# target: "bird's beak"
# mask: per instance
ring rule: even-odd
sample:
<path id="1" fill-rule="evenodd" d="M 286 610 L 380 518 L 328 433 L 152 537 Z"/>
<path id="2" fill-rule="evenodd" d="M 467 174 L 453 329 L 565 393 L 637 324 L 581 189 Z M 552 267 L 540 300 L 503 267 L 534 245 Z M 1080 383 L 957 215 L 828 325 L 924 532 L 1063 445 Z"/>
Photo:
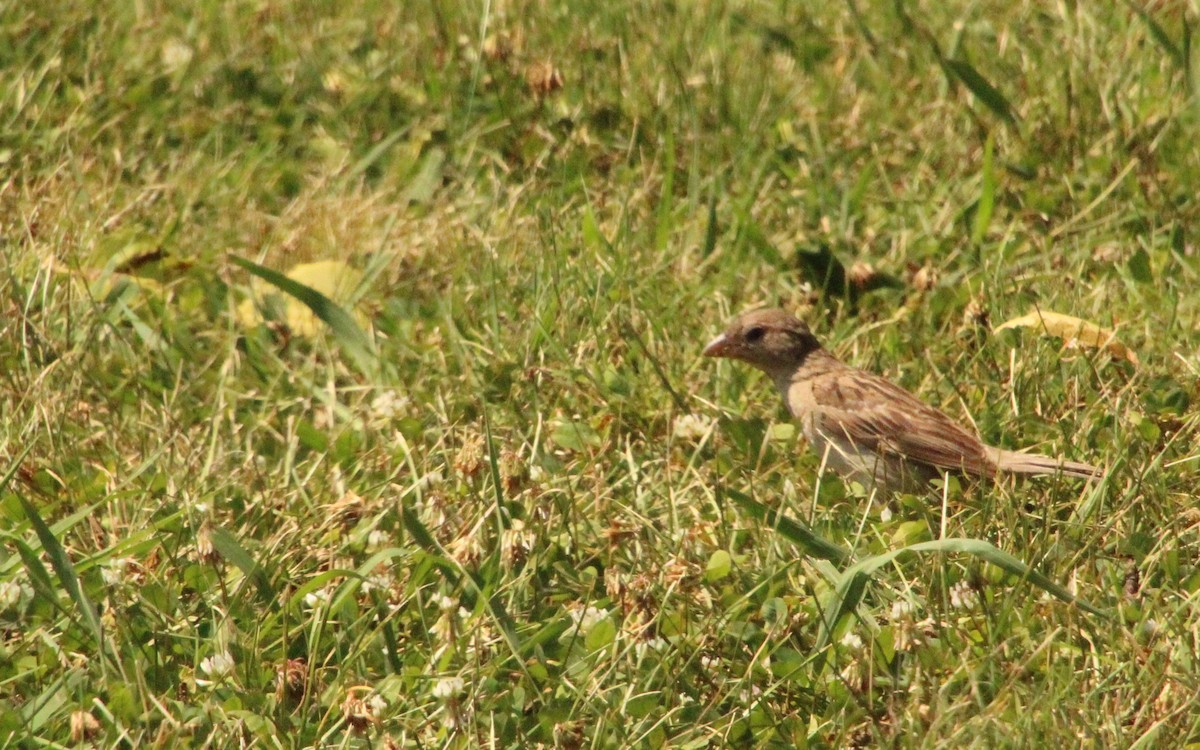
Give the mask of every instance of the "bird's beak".
<path id="1" fill-rule="evenodd" d="M 718 357 L 727 356 L 730 348 L 730 341 L 725 334 L 721 334 L 710 342 L 704 349 L 702 355 L 710 357 Z"/>

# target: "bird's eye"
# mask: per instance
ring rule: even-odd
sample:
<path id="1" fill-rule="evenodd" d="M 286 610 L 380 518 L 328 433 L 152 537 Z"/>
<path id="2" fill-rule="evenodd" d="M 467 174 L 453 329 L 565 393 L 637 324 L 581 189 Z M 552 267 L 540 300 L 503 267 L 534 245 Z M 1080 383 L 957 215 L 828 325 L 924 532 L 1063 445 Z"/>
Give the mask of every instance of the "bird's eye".
<path id="1" fill-rule="evenodd" d="M 762 339 L 765 333 L 765 329 L 760 326 L 754 326 L 747 330 L 745 334 L 745 339 L 749 342 L 756 342 Z"/>

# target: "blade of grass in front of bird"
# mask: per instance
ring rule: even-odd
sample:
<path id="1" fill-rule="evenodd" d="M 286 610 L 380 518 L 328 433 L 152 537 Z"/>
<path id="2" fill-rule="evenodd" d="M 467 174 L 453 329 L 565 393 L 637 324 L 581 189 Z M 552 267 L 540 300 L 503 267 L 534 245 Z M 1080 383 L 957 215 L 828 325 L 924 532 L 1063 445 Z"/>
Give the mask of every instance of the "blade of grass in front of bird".
<path id="1" fill-rule="evenodd" d="M 847 559 L 850 555 L 849 551 L 825 539 L 810 529 L 803 523 L 764 505 L 744 494 L 735 490 L 725 489 L 725 493 L 748 514 L 763 521 L 777 530 L 783 536 L 815 556 L 824 559 L 838 561 Z"/>
<path id="2" fill-rule="evenodd" d="M 972 555 L 1029 582 L 1065 602 L 1073 604 L 1094 615 L 1108 617 L 1106 613 L 1072 594 L 1063 587 L 1018 559 L 983 540 L 964 538 L 949 538 L 914 544 L 864 559 L 846 569 L 841 575 L 824 607 L 825 614 L 815 648 L 819 653 L 832 642 L 835 633 L 842 623 L 861 603 L 871 576 L 880 568 L 907 553 L 933 552 L 941 554 L 952 553 L 963 553 Z M 818 667 L 823 666 L 823 656 L 818 656 Z"/>

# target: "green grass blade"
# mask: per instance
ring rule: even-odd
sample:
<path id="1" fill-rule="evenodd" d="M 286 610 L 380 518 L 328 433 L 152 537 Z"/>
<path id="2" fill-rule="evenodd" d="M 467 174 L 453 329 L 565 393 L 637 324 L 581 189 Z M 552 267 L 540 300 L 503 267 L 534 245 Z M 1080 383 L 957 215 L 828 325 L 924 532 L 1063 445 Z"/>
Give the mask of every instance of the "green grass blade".
<path id="1" fill-rule="evenodd" d="M 944 64 L 947 70 L 962 83 L 982 102 L 995 114 L 1011 125 L 1016 125 L 1016 116 L 1010 103 L 1004 95 L 969 63 L 963 60 L 945 59 Z"/>
<path id="2" fill-rule="evenodd" d="M 540 684 L 529 671 L 524 661 L 524 657 L 531 649 L 530 645 L 522 642 L 513 619 L 497 596 L 489 595 L 486 590 L 486 582 L 470 572 L 461 570 L 444 552 L 440 545 L 413 511 L 409 508 L 403 508 L 402 517 L 406 529 L 417 543 L 434 557 L 438 565 L 453 586 L 462 583 L 472 594 L 483 602 L 497 624 L 520 668 L 533 685 Z M 535 654 L 536 658 L 542 662 L 540 654 Z"/>
<path id="3" fill-rule="evenodd" d="M 707 219 L 704 239 L 701 251 L 701 257 L 704 258 L 710 257 L 716 248 L 719 233 L 719 229 L 717 214 L 717 194 L 715 191 L 710 195 L 707 212 Z"/>
<path id="4" fill-rule="evenodd" d="M 37 535 L 44 551 L 63 586 L 74 603 L 82 620 L 95 640 L 98 651 L 104 652 L 103 628 L 97 612 L 84 590 L 68 554 L 33 505 L 22 496 L 17 496 L 20 504 Z"/>
<path id="5" fill-rule="evenodd" d="M 667 246 L 673 224 L 674 192 L 674 176 L 676 164 L 674 132 L 668 128 L 664 137 L 662 174 L 663 178 L 656 215 L 654 246 L 659 252 Z"/>
<path id="6" fill-rule="evenodd" d="M 406 125 L 389 134 L 372 147 L 362 158 L 351 167 L 347 174 L 347 179 L 354 179 L 365 173 L 389 151 L 399 140 L 409 133 L 411 127 Z"/>
<path id="7" fill-rule="evenodd" d="M 851 614 L 861 602 L 871 576 L 879 569 L 905 554 L 925 552 L 970 554 L 1022 578 L 1063 601 L 1074 604 L 1093 615 L 1108 617 L 1107 613 L 1074 596 L 1063 587 L 1013 556 L 982 540 L 962 538 L 949 538 L 914 544 L 865 559 L 849 567 L 842 573 L 828 602 L 816 647 L 819 651 L 831 642 L 833 635 L 843 619 Z"/>
<path id="8" fill-rule="evenodd" d="M 439 148 L 432 148 L 423 156 L 419 169 L 400 197 L 402 205 L 413 203 L 425 203 L 430 200 L 442 182 L 446 158 L 446 152 Z"/>
<path id="9" fill-rule="evenodd" d="M 814 532 L 801 522 L 762 504 L 740 492 L 726 489 L 725 493 L 748 514 L 777 529 L 784 537 L 807 550 L 813 556 L 834 561 L 846 560 L 850 555 L 849 551 L 825 539 Z"/>
<path id="10" fill-rule="evenodd" d="M 379 361 L 370 340 L 348 312 L 323 294 L 278 272 L 231 254 L 230 260 L 306 305 L 314 314 L 328 326 L 357 369 L 364 375 L 375 376 L 379 370 Z"/>
<path id="11" fill-rule="evenodd" d="M 1156 43 L 1166 52 L 1176 66 L 1184 69 L 1188 64 L 1187 57 L 1179 46 L 1173 41 L 1165 30 L 1146 9 L 1129 0 L 1125 0 L 1125 5 L 1142 19 Z"/>
<path id="12" fill-rule="evenodd" d="M 35 550 L 18 537 L 4 532 L 5 537 L 9 539 L 16 548 L 23 563 L 35 593 L 42 595 L 52 606 L 73 620 L 75 614 L 62 605 L 55 591 L 53 581 Z"/>
<path id="13" fill-rule="evenodd" d="M 985 144 L 983 159 L 980 197 L 976 205 L 972 229 L 972 243 L 979 246 L 985 236 L 993 215 L 997 183 L 994 165 L 994 138 L 990 133 Z"/>
<path id="14" fill-rule="evenodd" d="M 240 570 L 254 585 L 263 601 L 269 603 L 276 603 L 276 592 L 270 581 L 266 571 L 240 543 L 236 537 L 226 529 L 219 527 L 211 527 L 210 536 L 213 547 L 221 556 Z"/>

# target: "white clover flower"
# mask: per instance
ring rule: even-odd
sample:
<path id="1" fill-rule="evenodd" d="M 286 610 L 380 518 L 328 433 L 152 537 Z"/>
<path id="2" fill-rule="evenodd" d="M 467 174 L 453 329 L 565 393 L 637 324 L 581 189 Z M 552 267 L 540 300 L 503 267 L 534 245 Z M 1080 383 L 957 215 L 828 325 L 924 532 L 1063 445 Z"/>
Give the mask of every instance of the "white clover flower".
<path id="1" fill-rule="evenodd" d="M 448 701 L 462 694 L 465 689 L 465 682 L 461 677 L 456 676 L 439 679 L 435 684 L 432 691 L 433 697 L 439 700 Z"/>
<path id="2" fill-rule="evenodd" d="M 391 538 L 388 533 L 380 529 L 374 529 L 367 535 L 367 548 L 375 550 L 385 547 Z"/>
<path id="3" fill-rule="evenodd" d="M 697 442 L 705 437 L 712 429 L 715 422 L 713 418 L 702 415 L 692 414 L 685 414 L 676 418 L 673 424 L 672 431 L 674 436 L 682 440 Z"/>
<path id="4" fill-rule="evenodd" d="M 452 611 L 458 606 L 458 602 L 455 598 L 439 593 L 440 594 L 433 594 L 432 601 L 441 611 L 446 612 Z"/>
<path id="5" fill-rule="evenodd" d="M 667 642 L 661 637 L 657 636 L 647 640 L 638 640 L 635 644 L 634 648 L 635 654 L 638 659 L 644 658 L 647 654 L 652 652 L 659 653 L 663 652 L 668 646 Z"/>
<path id="6" fill-rule="evenodd" d="M 570 615 L 574 622 L 574 626 L 577 632 L 585 636 L 589 633 L 594 626 L 608 616 L 608 611 L 590 605 L 572 610 Z"/>
<path id="7" fill-rule="evenodd" d="M 958 609 L 969 609 L 975 607 L 978 602 L 978 594 L 972 588 L 968 582 L 964 580 L 957 583 L 952 586 L 949 592 L 950 596 L 951 607 Z"/>
<path id="8" fill-rule="evenodd" d="M 187 44 L 177 39 L 170 39 L 161 45 L 160 58 L 164 69 L 169 73 L 186 66 L 193 59 L 194 50 Z"/>
<path id="9" fill-rule="evenodd" d="M 316 609 L 327 605 L 331 598 L 331 592 L 327 589 L 323 588 L 306 594 L 304 598 L 304 605 L 310 609 Z"/>
<path id="10" fill-rule="evenodd" d="M 375 694 L 367 701 L 366 705 L 368 709 L 373 716 L 378 717 L 386 707 L 386 702 L 379 694 Z"/>
<path id="11" fill-rule="evenodd" d="M 444 483 L 444 476 L 440 470 L 433 470 L 423 475 L 417 482 L 418 488 L 423 491 L 439 486 Z"/>
<path id="12" fill-rule="evenodd" d="M 542 466 L 536 463 L 530 463 L 528 467 L 528 475 L 531 482 L 537 483 L 543 481 L 546 477 L 546 471 Z"/>
<path id="13" fill-rule="evenodd" d="M 22 585 L 14 581 L 4 581 L 0 583 L 0 611 L 16 607 L 23 600 L 23 589 Z"/>
<path id="14" fill-rule="evenodd" d="M 210 678 L 215 681 L 219 681 L 232 674 L 235 667 L 235 663 L 232 657 L 227 650 L 222 650 L 202 660 L 199 666 L 200 671 Z"/>
<path id="15" fill-rule="evenodd" d="M 393 390 L 383 390 L 373 398 L 369 406 L 369 410 L 372 416 L 383 420 L 392 419 L 407 411 L 410 401 L 408 397 Z"/>
<path id="16" fill-rule="evenodd" d="M 362 593 L 367 594 L 374 590 L 386 591 L 390 589 L 394 582 L 391 576 L 386 573 L 377 573 L 366 577 L 361 583 L 360 586 Z"/>
<path id="17" fill-rule="evenodd" d="M 110 559 L 101 566 L 101 576 L 104 582 L 110 586 L 114 586 L 125 581 L 126 577 L 125 575 L 127 570 L 134 561 L 128 557 Z"/>
<path id="18" fill-rule="evenodd" d="M 842 638 L 840 642 L 851 650 L 856 651 L 861 650 L 863 646 L 863 642 L 862 638 L 852 631 L 848 631 Z"/>
<path id="19" fill-rule="evenodd" d="M 904 600 L 896 600 L 891 607 L 890 619 L 894 621 L 908 618 L 914 610 L 914 606 L 911 602 Z"/>

